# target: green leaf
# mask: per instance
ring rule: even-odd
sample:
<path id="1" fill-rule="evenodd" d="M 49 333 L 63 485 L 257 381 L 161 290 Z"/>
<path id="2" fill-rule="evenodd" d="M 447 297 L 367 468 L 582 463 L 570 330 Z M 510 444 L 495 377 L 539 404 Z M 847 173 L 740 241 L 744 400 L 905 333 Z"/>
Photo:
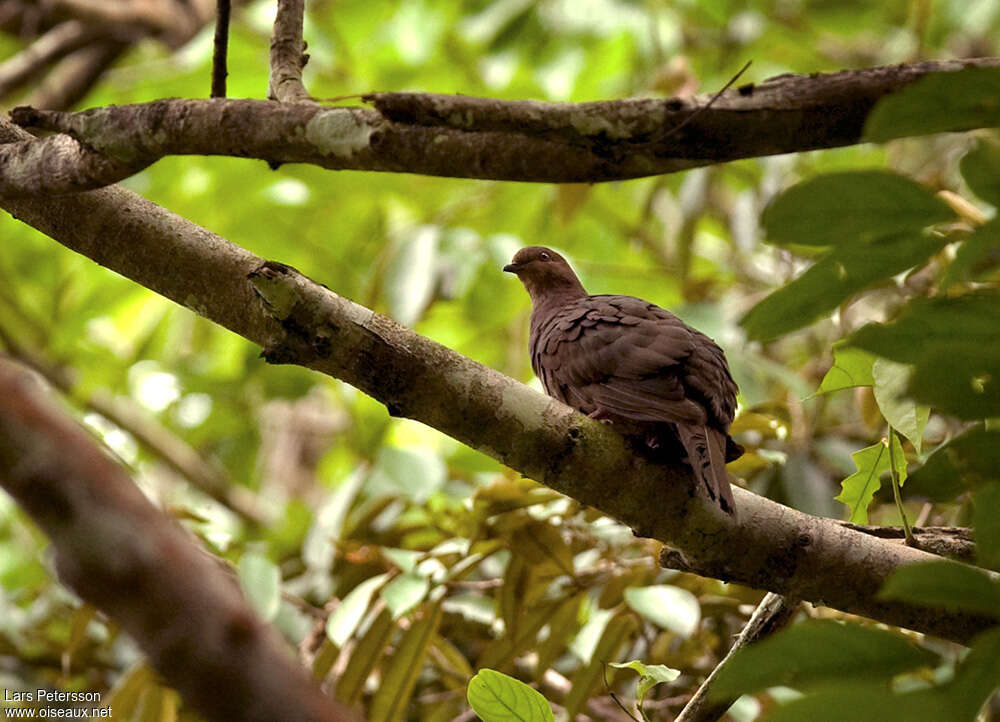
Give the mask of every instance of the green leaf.
<path id="1" fill-rule="evenodd" d="M 1000 342 L 1000 294 L 991 290 L 983 290 L 954 297 L 917 298 L 908 303 L 895 321 L 883 324 L 867 324 L 849 337 L 848 343 L 867 350 L 879 356 L 903 363 L 917 364 L 921 361 L 927 348 L 946 349 L 961 345 L 979 346 L 982 350 Z"/>
<path id="2" fill-rule="evenodd" d="M 854 682 L 836 685 L 833 689 L 810 695 L 779 706 L 767 716 L 767 722 L 843 722 L 926 722 L 973 722 L 972 718 L 962 718 L 956 714 L 956 710 L 945 697 L 934 693 L 938 690 L 927 690 L 922 693 L 893 694 L 885 682 Z"/>
<path id="3" fill-rule="evenodd" d="M 538 691 L 518 680 L 502 673 L 489 669 L 481 669 L 469 682 L 467 694 L 468 701 L 473 710 L 485 722 L 551 722 L 554 718 L 550 705 Z"/>
<path id="4" fill-rule="evenodd" d="M 661 683 L 668 683 L 677 679 L 682 671 L 662 665 L 647 665 L 637 659 L 623 663 L 610 663 L 610 667 L 632 669 L 641 676 L 637 688 L 637 703 L 641 707 L 644 701 L 646 693 L 653 687 Z"/>
<path id="5" fill-rule="evenodd" d="M 538 644 L 535 650 L 538 656 L 537 668 L 542 675 L 567 650 L 570 642 L 582 625 L 582 611 L 586 596 L 586 592 L 581 592 L 563 602 L 548 623 L 548 634 L 545 639 Z"/>
<path id="6" fill-rule="evenodd" d="M 934 664 L 937 657 L 900 635 L 882 629 L 826 620 L 808 620 L 742 649 L 720 670 L 710 694 L 712 699 L 726 699 L 780 685 L 803 689 L 838 681 L 888 680 L 900 672 Z"/>
<path id="7" fill-rule="evenodd" d="M 944 238 L 912 232 L 881 238 L 871 243 L 858 242 L 841 246 L 830 251 L 796 279 L 768 296 L 751 309 L 740 321 L 751 340 L 768 341 L 805 326 L 836 309 L 841 303 L 855 293 L 876 282 L 886 280 L 899 273 L 924 262 L 948 241 Z"/>
<path id="8" fill-rule="evenodd" d="M 995 218 L 981 226 L 965 239 L 956 252 L 955 258 L 947 269 L 944 283 L 946 287 L 958 282 L 982 279 L 997 271 L 1000 266 L 1000 218 Z"/>
<path id="9" fill-rule="evenodd" d="M 916 399 L 965 420 L 971 421 L 1000 416 L 1000 347 L 977 348 L 974 344 L 966 342 L 950 348 L 929 348 L 917 365 L 910 384 L 909 393 Z"/>
<path id="10" fill-rule="evenodd" d="M 570 651 L 581 660 L 584 665 L 590 664 L 593 658 L 593 654 L 604 635 L 605 630 L 615 613 L 612 609 L 604 610 L 595 607 L 591 609 L 587 620 L 569 646 Z"/>
<path id="11" fill-rule="evenodd" d="M 571 688 L 569 693 L 563 701 L 568 719 L 573 719 L 593 693 L 603 684 L 605 663 L 615 658 L 622 646 L 636 630 L 637 625 L 635 617 L 630 614 L 618 614 L 612 618 L 593 653 L 591 661 L 578 669 L 570 678 Z"/>
<path id="12" fill-rule="evenodd" d="M 963 418 L 974 419 L 1000 415 L 1000 294 L 990 290 L 982 290 L 955 297 L 938 297 L 911 301 L 896 320 L 887 324 L 869 324 L 848 337 L 848 343 L 897 362 L 914 364 L 915 370 L 910 386 L 910 394 L 917 400 Z"/>
<path id="13" fill-rule="evenodd" d="M 834 246 L 871 241 L 879 237 L 914 231 L 954 218 L 954 214 L 946 204 L 921 185 L 901 175 L 883 170 L 866 170 L 824 174 L 799 183 L 780 194 L 764 210 L 762 221 L 768 242 L 781 245 Z"/>
<path id="14" fill-rule="evenodd" d="M 865 126 L 864 139 L 871 142 L 881 142 L 895 138 L 951 131 L 960 131 L 983 127 L 1000 126 L 1000 68 L 968 68 L 956 71 L 930 74 L 881 100 L 869 115 Z"/>
<path id="15" fill-rule="evenodd" d="M 277 614 L 280 607 L 281 598 L 280 593 L 281 577 L 279 569 L 264 555 L 252 551 L 243 555 L 240 559 L 237 570 L 241 585 L 253 609 L 266 621 L 272 620 Z"/>
<path id="16" fill-rule="evenodd" d="M 876 401 L 883 416 L 891 427 L 908 438 L 919 454 L 921 453 L 923 432 L 929 418 L 930 411 L 929 407 L 920 405 L 904 397 L 912 372 L 912 367 L 885 359 L 877 359 L 873 365 L 872 372 L 874 383 L 873 390 Z"/>
<path id="17" fill-rule="evenodd" d="M 398 619 L 416 606 L 425 598 L 430 587 L 428 579 L 419 575 L 406 573 L 398 576 L 383 587 L 381 591 L 381 596 L 385 601 L 392 614 L 392 619 Z"/>
<path id="18" fill-rule="evenodd" d="M 880 476 L 889 470 L 889 453 L 885 443 L 880 442 L 853 453 L 852 458 L 857 468 L 856 472 L 841 481 L 842 491 L 835 499 L 847 505 L 850 513 L 849 522 L 865 524 L 869 521 L 867 511 L 875 493 L 881 488 Z M 903 454 L 900 447 L 899 454 Z"/>
<path id="19" fill-rule="evenodd" d="M 346 642 L 354 633 L 368 609 L 375 591 L 385 583 L 390 575 L 383 573 L 370 578 L 360 583 L 345 596 L 340 604 L 327 620 L 326 633 L 328 638 L 339 647 L 343 647 Z"/>
<path id="20" fill-rule="evenodd" d="M 996 569 L 1000 564 L 1000 483 L 995 482 L 984 486 L 976 491 L 973 517 L 973 524 L 975 531 L 977 561 L 981 565 L 988 568 Z"/>
<path id="21" fill-rule="evenodd" d="M 1000 583 L 983 570 L 951 561 L 941 560 L 909 565 L 897 568 L 880 590 L 879 597 L 885 599 L 909 601 L 928 606 L 938 607 L 950 611 L 966 611 L 983 613 L 1000 617 Z"/>
<path id="22" fill-rule="evenodd" d="M 525 613 L 514 629 L 508 628 L 503 636 L 487 644 L 483 652 L 477 661 L 477 666 L 484 667 L 497 667 L 504 666 L 522 651 L 535 644 L 539 632 L 554 616 L 560 608 L 560 602 L 552 601 L 538 606 Z"/>
<path id="23" fill-rule="evenodd" d="M 363 692 L 365 683 L 387 646 L 396 626 L 388 609 L 383 608 L 368 627 L 363 636 L 359 639 L 348 660 L 346 668 L 337 680 L 336 698 L 349 705 L 357 701 Z"/>
<path id="24" fill-rule="evenodd" d="M 627 605 L 648 620 L 660 627 L 671 631 L 685 638 L 690 637 L 697 629 L 700 619 L 700 606 L 696 597 L 686 590 L 670 585 L 654 585 L 643 587 L 628 587 L 624 594 Z"/>
<path id="25" fill-rule="evenodd" d="M 840 343 L 834 347 L 834 363 L 824 377 L 816 394 L 827 393 L 843 389 L 861 386 L 872 386 L 874 382 L 872 367 L 877 357 L 863 350 Z"/>
<path id="26" fill-rule="evenodd" d="M 366 485 L 366 489 L 370 495 L 384 494 L 397 495 L 422 503 L 434 492 L 441 488 L 447 480 L 447 468 L 440 456 L 430 448 L 402 448 L 385 446 L 379 450 L 375 463 Z"/>
<path id="27" fill-rule="evenodd" d="M 404 325 L 413 325 L 419 318 L 431 300 L 437 281 L 436 265 L 437 253 L 441 230 L 438 226 L 426 225 L 418 228 L 401 240 L 390 261 L 387 273 L 387 290 L 390 315 Z"/>
<path id="28" fill-rule="evenodd" d="M 864 682 L 848 681 L 780 706 L 767 716 L 768 722 L 839 722 L 846 720 L 859 722 L 973 722 L 1000 681 L 1000 630 L 993 629 L 976 638 L 969 653 L 957 667 L 953 679 L 934 687 L 893 694 L 884 681 Z"/>
<path id="29" fill-rule="evenodd" d="M 387 722 L 401 722 L 406 719 L 408 706 L 417 680 L 423 669 L 423 664 L 431 641 L 437 632 L 442 617 L 442 606 L 440 601 L 431 605 L 427 605 L 415 615 L 413 623 L 400 639 L 387 667 L 383 672 L 381 682 L 373 697 L 369 711 L 369 719 Z"/>
<path id="30" fill-rule="evenodd" d="M 996 207 L 1000 207 L 1000 143 L 980 137 L 973 149 L 966 153 L 960 163 L 960 171 L 970 189 L 980 198 Z"/>
<path id="31" fill-rule="evenodd" d="M 949 501 L 959 494 L 986 484 L 1000 482 L 1000 430 L 987 430 L 981 426 L 972 429 L 936 449 L 923 466 L 915 471 L 911 476 L 908 487 L 911 493 L 928 497 L 933 501 Z"/>

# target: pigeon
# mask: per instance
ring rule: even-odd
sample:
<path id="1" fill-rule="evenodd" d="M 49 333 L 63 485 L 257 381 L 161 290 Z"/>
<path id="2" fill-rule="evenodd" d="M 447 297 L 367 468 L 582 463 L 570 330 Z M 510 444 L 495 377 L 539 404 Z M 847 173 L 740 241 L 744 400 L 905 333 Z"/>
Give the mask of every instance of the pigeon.
<path id="1" fill-rule="evenodd" d="M 711 338 L 691 327 L 664 308 L 628 295 L 589 295 L 565 259 L 554 250 L 537 245 L 520 249 L 503 271 L 517 275 L 530 295 L 532 306 L 529 342 L 531 365 L 547 394 L 595 419 L 605 422 L 627 437 L 640 439 L 644 447 L 669 458 L 684 458 L 715 503 L 730 515 L 736 512 L 725 464 L 741 456 L 744 450 L 728 435 L 735 413 L 737 388 L 722 350 Z"/>

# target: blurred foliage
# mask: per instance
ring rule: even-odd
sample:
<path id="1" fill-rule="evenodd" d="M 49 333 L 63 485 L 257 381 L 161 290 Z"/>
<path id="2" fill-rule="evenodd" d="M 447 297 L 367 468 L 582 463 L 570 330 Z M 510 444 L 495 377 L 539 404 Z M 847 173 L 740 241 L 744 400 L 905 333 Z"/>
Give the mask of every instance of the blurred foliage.
<path id="1" fill-rule="evenodd" d="M 1000 540 L 996 427 L 1000 373 L 1000 237 L 993 215 L 999 199 L 997 133 L 978 131 L 741 162 L 623 184 L 550 186 L 327 171 L 222 158 L 167 158 L 123 184 L 263 256 L 294 265 L 319 282 L 507 374 L 528 381 L 527 295 L 499 269 L 519 246 L 544 242 L 567 253 L 591 292 L 632 293 L 672 309 L 724 346 L 742 393 L 734 431 L 749 452 L 729 468 L 749 489 L 811 513 L 893 525 L 901 520 L 885 482 L 887 422 L 895 428 L 906 515 L 922 524 L 975 524 L 979 539 Z M 605 664 L 632 659 L 678 671 L 645 692 L 644 712 L 669 719 L 727 650 L 761 592 L 657 568 L 656 545 L 417 423 L 391 419 L 380 405 L 345 385 L 298 368 L 266 366 L 255 347 L 7 218 L 0 267 L 0 347 L 41 367 L 150 495 L 230 564 L 258 611 L 273 621 L 332 692 L 374 720 L 451 720 L 465 713 L 475 671 L 490 668 L 536 685 L 562 714 L 584 712 L 594 719 L 624 719 L 607 693 L 635 701 L 637 675 Z M 317 1 L 308 3 L 306 86 L 319 98 L 380 90 L 422 90 L 502 97 L 583 100 L 717 90 L 749 58 L 748 82 L 783 72 L 829 71 L 919 59 L 996 53 L 1000 8 L 988 0 L 861 2 L 686 0 Z M 732 673 L 727 690 L 745 695 L 729 715 L 734 719 L 973 720 L 997 681 L 997 635 L 985 635 L 964 658 L 955 646 L 854 621 L 800 624 L 755 649 Z M 194 719 L 111 623 L 57 584 L 44 538 L 6 496 L 0 496 L 0 687 L 98 690 L 119 719 Z M 89 106 L 208 94 L 211 29 L 172 55 L 151 41 L 133 50 L 85 100 Z M 264 97 L 273 2 L 256 2 L 235 11 L 230 48 L 230 96 Z M 887 593 L 947 608 L 996 609 L 996 587 L 945 567 L 909 570 Z M 176 439 L 192 447 L 264 523 L 212 500 L 171 464 L 166 450 Z M 943 87 L 918 92 L 882 112 L 872 137 L 890 137 L 900 116 L 934 124 Z M 995 113 L 995 105 L 949 103 L 948 113 Z M 996 544 L 980 553 L 982 564 L 997 566 Z M 841 619 L 833 610 L 809 609 L 808 616 Z M 108 397 L 133 413 L 110 415 Z"/>

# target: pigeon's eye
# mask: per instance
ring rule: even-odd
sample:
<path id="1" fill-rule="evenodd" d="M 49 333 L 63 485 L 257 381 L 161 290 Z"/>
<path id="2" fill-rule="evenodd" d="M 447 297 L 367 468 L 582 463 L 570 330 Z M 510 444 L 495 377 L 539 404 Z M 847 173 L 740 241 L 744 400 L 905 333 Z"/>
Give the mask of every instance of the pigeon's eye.
<path id="1" fill-rule="evenodd" d="M 551 255 L 546 252 L 541 252 L 540 256 L 541 260 L 546 260 L 544 261 L 550 260 L 550 256 Z"/>

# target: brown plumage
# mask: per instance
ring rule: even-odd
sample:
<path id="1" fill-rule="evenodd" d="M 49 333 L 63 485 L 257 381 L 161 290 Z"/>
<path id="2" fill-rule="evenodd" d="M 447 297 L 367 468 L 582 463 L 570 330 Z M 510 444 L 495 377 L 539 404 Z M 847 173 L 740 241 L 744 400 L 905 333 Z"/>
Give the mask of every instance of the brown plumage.
<path id="1" fill-rule="evenodd" d="M 596 419 L 608 422 L 625 435 L 641 437 L 650 447 L 669 453 L 680 445 L 697 478 L 703 482 L 710 497 L 731 514 L 735 509 L 725 464 L 744 453 L 728 434 L 735 411 L 737 387 L 730 374 L 724 353 L 712 340 L 664 309 L 635 297 L 619 295 L 589 296 L 564 258 L 549 248 L 534 246 L 521 249 L 503 270 L 517 275 L 529 292 L 533 305 L 529 341 L 532 367 L 549 395 Z"/>

